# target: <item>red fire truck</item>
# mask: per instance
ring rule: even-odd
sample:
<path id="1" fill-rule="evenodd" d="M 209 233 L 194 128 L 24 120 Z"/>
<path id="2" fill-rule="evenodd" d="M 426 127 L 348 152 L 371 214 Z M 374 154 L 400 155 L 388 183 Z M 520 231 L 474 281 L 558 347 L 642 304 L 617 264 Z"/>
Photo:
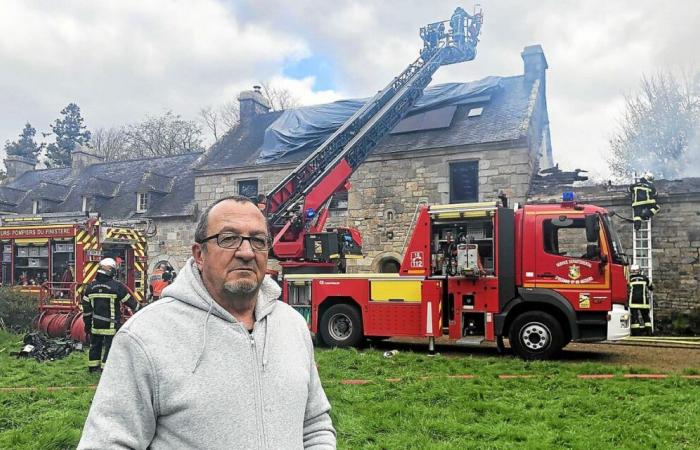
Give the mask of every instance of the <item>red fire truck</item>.
<path id="1" fill-rule="evenodd" d="M 550 357 L 570 341 L 596 341 L 621 338 L 630 334 L 624 254 L 605 210 L 594 206 L 576 205 L 571 198 L 559 205 L 533 205 L 514 210 L 495 203 L 437 205 L 421 208 L 399 274 L 345 274 L 345 259 L 361 256 L 362 239 L 358 231 L 347 227 L 324 229 L 328 214 L 328 206 L 334 193 L 349 189 L 349 177 L 363 163 L 378 141 L 408 113 L 440 66 L 474 60 L 483 16 L 480 12 L 470 15 L 459 7 L 449 21 L 432 23 L 421 29 L 424 46 L 419 57 L 347 120 L 267 195 L 266 210 L 274 239 L 272 252 L 283 268 L 283 299 L 306 317 L 310 327 L 327 345 L 354 346 L 365 337 L 407 336 L 428 338 L 432 351 L 436 337 L 444 336 L 469 344 L 494 339 L 502 350 L 504 337 L 509 337 L 512 349 L 525 358 L 538 359 Z"/>
<path id="2" fill-rule="evenodd" d="M 2 255 L 2 265 L 0 271 L 0 282 L 6 286 L 11 286 L 21 291 L 36 294 L 39 299 L 39 315 L 35 323 L 39 329 L 55 336 L 62 336 L 69 332 L 76 339 L 85 340 L 79 307 L 82 290 L 93 280 L 98 268 L 98 262 L 105 257 L 111 257 L 120 263 L 116 278 L 125 284 L 137 301 L 145 300 L 147 262 L 145 233 L 134 227 L 135 221 L 131 223 L 122 222 L 104 223 L 96 214 L 74 213 L 48 213 L 37 215 L 16 215 L 0 217 L 0 244 Z"/>
<path id="3" fill-rule="evenodd" d="M 525 359 L 548 359 L 571 341 L 586 342 L 621 339 L 629 335 L 626 262 L 620 242 L 606 210 L 597 206 L 575 204 L 573 194 L 561 204 L 528 205 L 514 210 L 493 202 L 424 206 L 419 213 L 398 274 L 300 274 L 284 275 L 282 298 L 307 318 L 310 328 L 325 344 L 342 347 L 358 345 L 366 337 L 427 337 L 432 351 L 436 337 L 446 337 L 464 344 L 476 344 L 496 340 L 502 348 L 502 337 L 509 337 L 511 349 Z"/>

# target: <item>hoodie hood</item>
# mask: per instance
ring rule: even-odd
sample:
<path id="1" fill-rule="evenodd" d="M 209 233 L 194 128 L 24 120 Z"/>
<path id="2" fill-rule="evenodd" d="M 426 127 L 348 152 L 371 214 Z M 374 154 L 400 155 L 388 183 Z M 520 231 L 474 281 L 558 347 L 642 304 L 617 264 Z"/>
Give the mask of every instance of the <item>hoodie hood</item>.
<path id="1" fill-rule="evenodd" d="M 203 283 L 201 274 L 192 256 L 190 257 L 172 284 L 163 289 L 162 297 L 170 297 L 196 308 L 207 312 L 223 320 L 230 322 L 238 322 L 232 315 L 216 302 L 206 289 Z M 269 276 L 265 276 L 257 297 L 255 309 L 255 321 L 258 322 L 264 319 L 274 308 L 281 293 L 281 288 Z"/>

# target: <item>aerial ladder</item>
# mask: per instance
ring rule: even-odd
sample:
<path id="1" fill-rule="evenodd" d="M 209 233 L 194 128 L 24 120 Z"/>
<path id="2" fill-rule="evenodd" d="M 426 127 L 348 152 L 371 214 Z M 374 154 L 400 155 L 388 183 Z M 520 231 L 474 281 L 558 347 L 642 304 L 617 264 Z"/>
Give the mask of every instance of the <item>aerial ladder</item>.
<path id="1" fill-rule="evenodd" d="M 419 57 L 356 112 L 276 186 L 267 195 L 266 210 L 270 227 L 274 237 L 272 252 L 286 272 L 313 271 L 319 272 L 345 270 L 345 258 L 361 255 L 361 236 L 356 229 L 342 227 L 323 231 L 329 212 L 329 204 L 334 194 L 350 188 L 349 178 L 365 160 L 381 138 L 391 131 L 416 103 L 440 66 L 474 60 L 483 18 L 481 10 L 470 14 L 458 7 L 448 21 L 432 22 L 419 30 L 424 43 Z"/>

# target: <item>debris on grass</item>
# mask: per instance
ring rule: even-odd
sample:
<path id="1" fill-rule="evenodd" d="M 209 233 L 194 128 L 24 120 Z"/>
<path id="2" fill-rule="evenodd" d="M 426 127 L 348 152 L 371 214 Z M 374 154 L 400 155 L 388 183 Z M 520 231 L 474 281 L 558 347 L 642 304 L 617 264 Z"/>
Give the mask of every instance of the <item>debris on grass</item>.
<path id="1" fill-rule="evenodd" d="M 64 358 L 75 350 L 82 351 L 84 346 L 78 341 L 66 338 L 51 338 L 44 334 L 39 332 L 31 332 L 26 334 L 23 340 L 23 346 L 21 350 L 17 352 L 10 352 L 10 356 L 15 356 L 18 358 L 35 358 L 38 362 L 51 361 Z"/>

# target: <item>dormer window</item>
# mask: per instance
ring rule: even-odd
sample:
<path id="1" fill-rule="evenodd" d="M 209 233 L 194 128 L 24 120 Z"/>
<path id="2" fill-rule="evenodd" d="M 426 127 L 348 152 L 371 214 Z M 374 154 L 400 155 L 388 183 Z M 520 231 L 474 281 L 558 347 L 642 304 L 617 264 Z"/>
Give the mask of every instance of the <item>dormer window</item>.
<path id="1" fill-rule="evenodd" d="M 82 204 L 81 211 L 84 212 L 88 212 L 89 210 L 89 198 L 85 196 L 82 196 Z"/>
<path id="2" fill-rule="evenodd" d="M 38 214 L 40 211 L 40 200 L 33 200 L 32 205 L 32 214 Z"/>
<path id="3" fill-rule="evenodd" d="M 144 192 L 142 193 L 137 193 L 137 203 L 136 212 L 138 213 L 142 213 L 146 212 L 148 208 L 149 198 L 149 194 L 148 192 Z"/>

